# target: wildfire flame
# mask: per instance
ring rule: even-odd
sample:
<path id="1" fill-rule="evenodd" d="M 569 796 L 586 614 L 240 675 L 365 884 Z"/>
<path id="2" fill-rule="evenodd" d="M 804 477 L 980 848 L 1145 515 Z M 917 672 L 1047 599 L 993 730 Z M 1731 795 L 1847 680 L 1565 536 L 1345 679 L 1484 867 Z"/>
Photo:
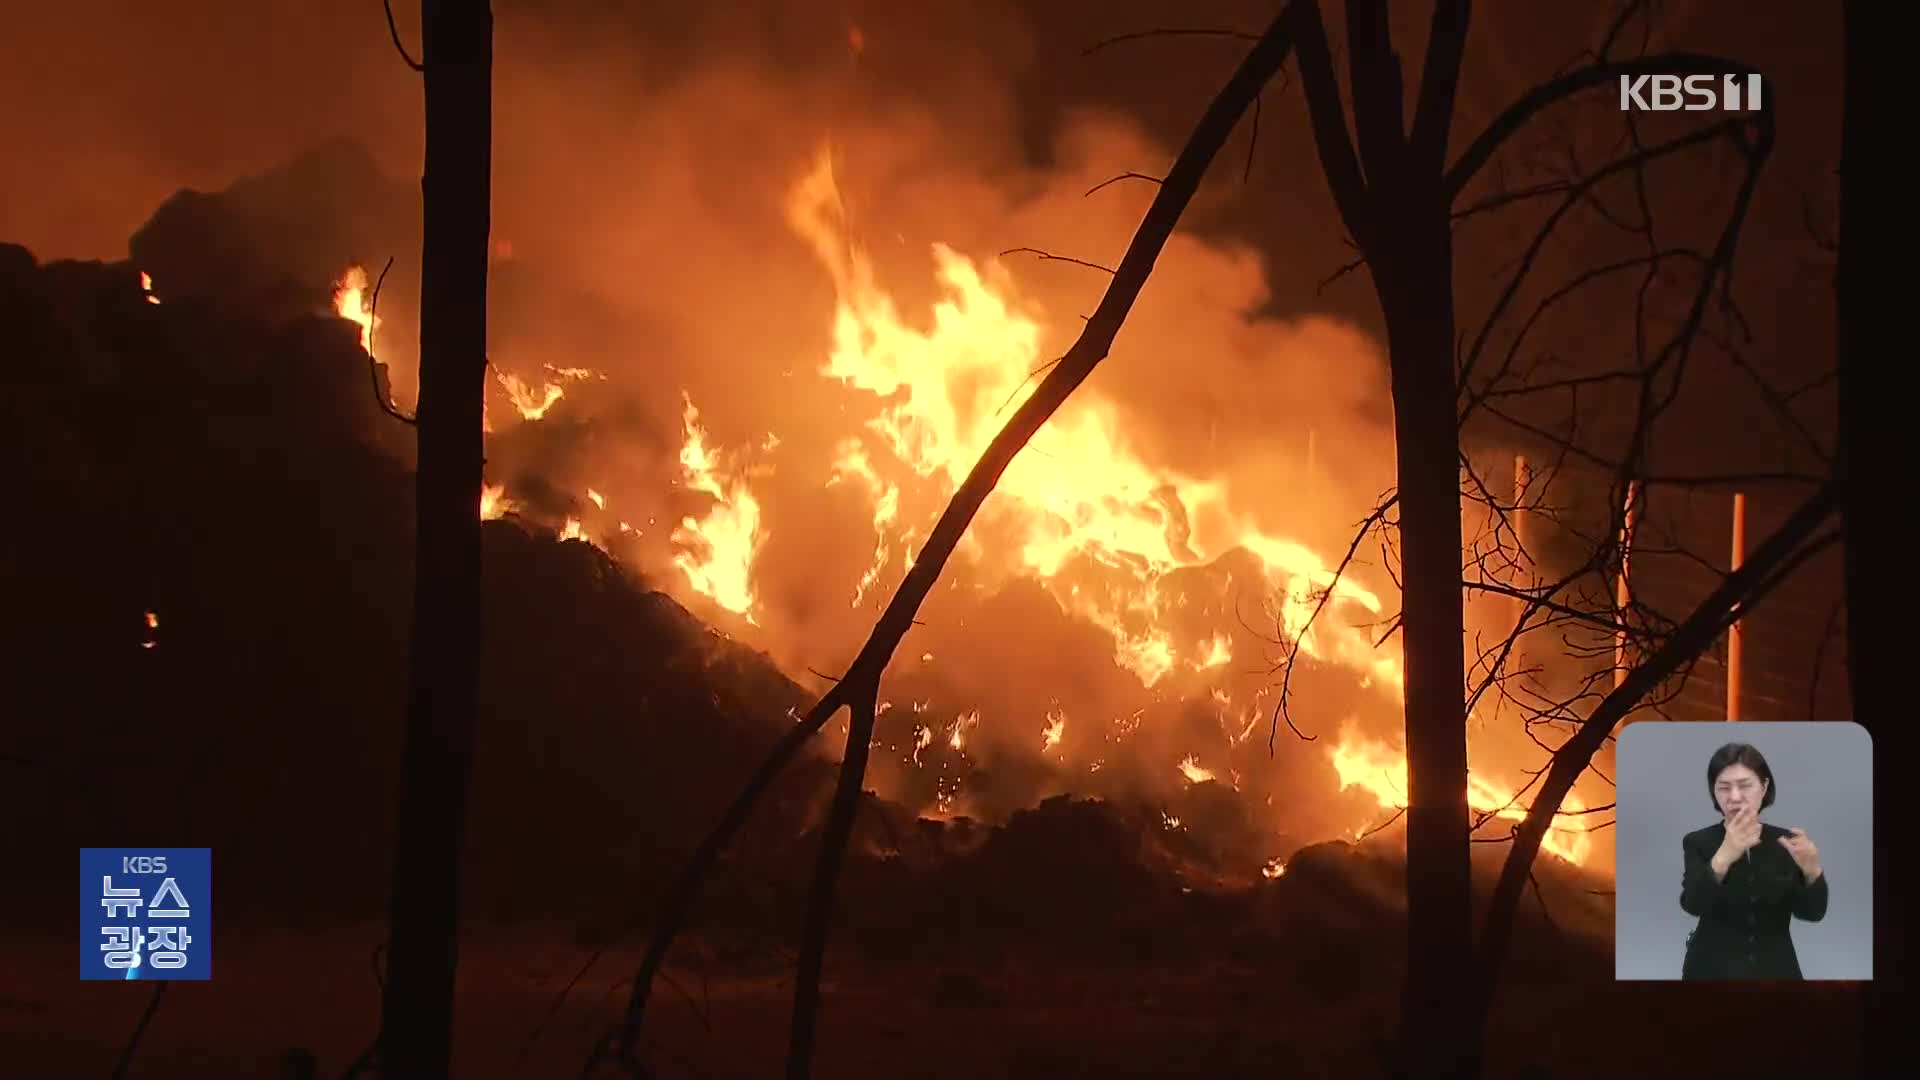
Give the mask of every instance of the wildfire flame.
<path id="1" fill-rule="evenodd" d="M 1012 542 L 988 552 L 971 531 L 955 564 L 983 587 L 1021 576 L 1041 583 L 1064 610 L 1103 630 L 1112 640 L 1114 661 L 1151 689 L 1175 672 L 1213 672 L 1234 660 L 1234 639 L 1217 629 L 1180 637 L 1169 614 L 1182 599 L 1168 575 L 1213 564 L 1236 549 L 1257 558 L 1272 593 L 1272 621 L 1303 657 L 1348 669 L 1390 706 L 1400 702 L 1405 680 L 1397 643 L 1375 647 L 1375 626 L 1388 604 L 1304 544 L 1264 532 L 1234 500 L 1225 479 L 1184 474 L 1146 461 L 1129 439 L 1119 407 L 1085 389 L 1011 462 L 980 519 Z M 818 370 L 866 403 L 864 425 L 838 442 L 827 482 L 855 484 L 869 497 L 873 535 L 872 559 L 851 593 L 856 608 L 911 567 L 926 527 L 981 455 L 1008 413 L 1030 394 L 1049 339 L 1042 314 L 1025 302 L 1003 269 L 936 244 L 931 253 L 942 296 L 927 319 L 904 316 L 847 229 L 833 172 L 826 158 L 794 190 L 787 208 L 790 224 L 810 245 L 836 288 L 831 350 Z M 767 536 L 748 473 L 712 441 L 691 398 L 682 410 L 681 486 L 710 500 L 704 512 L 685 515 L 672 533 L 674 563 L 692 590 L 755 624 L 754 562 Z M 1341 789 L 1360 788 L 1388 810 L 1404 808 L 1407 766 L 1400 750 L 1349 731 L 1327 750 Z M 591 369 L 543 365 L 548 378 L 536 385 L 497 368 L 494 375 L 524 421 L 539 421 L 567 395 L 561 383 L 595 377 Z M 374 325 L 365 271 L 355 265 L 337 283 L 335 310 L 361 327 L 362 348 L 370 348 Z M 1542 848 L 1564 860 L 1583 862 L 1592 841 L 1573 821 L 1587 806 L 1571 796 Z M 1470 778 L 1470 805 L 1481 814 L 1512 821 L 1526 814 L 1515 793 L 1477 770 Z M 937 737 L 958 753 L 981 718 L 976 709 L 937 733 L 932 721 L 915 727 L 910 760 L 917 767 Z M 1040 750 L 1062 755 L 1068 717 L 1057 703 L 1044 715 Z M 486 485 L 481 493 L 480 517 L 495 519 L 519 509 L 501 485 Z M 1237 717 L 1223 689 L 1212 697 L 1244 742 L 1260 722 L 1258 704 Z M 1176 767 L 1187 783 L 1206 783 L 1221 775 L 1189 753 Z M 588 539 L 582 520 L 569 515 L 556 531 L 564 539 Z M 943 776 L 938 797 L 942 811 L 950 809 L 955 785 Z M 756 449 L 771 455 L 782 442 L 769 432 Z M 1261 873 L 1277 879 L 1286 865 L 1274 858 Z M 585 498 L 604 511 L 608 501 L 596 487 Z M 1167 828 L 1183 827 L 1169 812 Z"/>
<path id="2" fill-rule="evenodd" d="M 688 398 L 683 413 L 684 442 L 679 456 L 687 488 L 710 496 L 714 505 L 703 517 L 686 516 L 672 538 L 684 549 L 673 559 L 692 587 L 725 609 L 755 622 L 752 609 L 756 601 L 751 587 L 753 559 L 765 537 L 761 529 L 759 502 L 743 481 L 723 475 L 716 452 L 708 446 L 697 408 Z"/>
<path id="3" fill-rule="evenodd" d="M 153 280 L 149 273 L 142 271 L 139 275 L 139 283 L 146 300 L 150 304 L 160 304 L 162 300 L 153 292 Z"/>
<path id="4" fill-rule="evenodd" d="M 1333 588 L 1335 601 L 1379 615 L 1380 599 L 1349 579 L 1336 582 L 1331 567 L 1304 545 L 1266 535 L 1233 508 L 1223 482 L 1185 476 L 1144 462 L 1129 443 L 1117 408 L 1091 395 L 1057 414 L 1007 470 L 988 506 L 998 524 L 1012 524 L 1019 538 L 1005 574 L 1030 576 L 1046 584 L 1063 607 L 1106 630 L 1114 639 L 1115 659 L 1151 687 L 1176 668 L 1199 671 L 1231 660 L 1231 642 L 1223 635 L 1176 642 L 1164 617 L 1170 599 L 1159 586 L 1171 571 L 1210 564 L 1237 547 L 1258 555 L 1274 582 L 1281 626 L 1297 637 L 1325 589 Z M 926 503 L 949 497 L 986 448 L 1008 412 L 1031 392 L 1046 336 L 1038 315 L 1025 309 L 1010 283 L 942 244 L 931 250 L 944 295 L 925 331 L 904 317 L 846 231 L 832 166 L 825 157 L 790 197 L 789 219 L 831 275 L 838 297 L 832 348 L 822 374 L 876 397 L 882 404 L 861 435 L 840 445 L 834 475 L 861 480 L 874 497 L 875 560 L 856 594 L 856 603 L 897 558 L 901 570 L 911 565 L 911 532 L 901 522 L 902 484 L 888 479 L 881 458 L 933 489 Z M 1338 619 L 1325 619 L 1300 644 L 1303 655 L 1364 667 L 1390 684 L 1398 683 L 1399 659 L 1376 650 L 1368 633 Z M 1088 572 L 1101 576 L 1108 587 L 1081 587 Z M 1203 536 L 1196 521 L 1229 522 Z"/>
<path id="5" fill-rule="evenodd" d="M 518 509 L 518 504 L 507 496 L 504 485 L 483 485 L 481 493 L 480 514 L 482 520 L 491 520 L 500 518 Z"/>
<path id="6" fill-rule="evenodd" d="M 537 390 L 516 375 L 495 369 L 496 380 L 508 394 L 509 398 L 524 421 L 536 421 L 544 418 L 548 411 L 565 396 L 564 387 L 547 381 Z"/>
<path id="7" fill-rule="evenodd" d="M 1180 589 L 1163 588 L 1173 571 L 1208 566 L 1236 549 L 1255 555 L 1268 577 L 1277 627 L 1305 658 L 1347 668 L 1394 706 L 1401 702 L 1405 679 L 1397 643 L 1376 647 L 1373 631 L 1387 607 L 1379 596 L 1299 542 L 1268 534 L 1234 504 L 1225 480 L 1184 475 L 1144 460 L 1129 441 L 1117 406 L 1085 391 L 1042 428 L 1010 466 L 981 514 L 1012 546 L 989 556 L 977 542 L 961 546 L 973 576 L 1027 577 L 1042 583 L 1062 607 L 1112 636 L 1114 660 L 1150 689 L 1175 670 L 1200 672 L 1232 661 L 1233 640 L 1217 630 L 1197 639 L 1176 639 L 1168 615 Z M 787 217 L 831 277 L 837 295 L 830 352 L 819 371 L 873 404 L 861 430 L 837 445 L 828 482 L 858 484 L 871 498 L 873 559 L 852 593 L 855 607 L 911 566 L 920 528 L 963 481 L 1010 411 L 1031 393 L 1048 338 L 1039 314 L 1026 305 L 1001 267 L 980 265 L 943 244 L 930 251 L 942 293 L 929 318 L 909 320 L 877 280 L 873 266 L 850 235 L 830 162 L 826 157 L 791 192 Z M 752 562 L 760 535 L 758 505 L 744 481 L 723 474 L 689 400 L 681 462 L 690 488 L 712 495 L 715 506 L 704 519 L 687 518 L 673 538 L 689 549 L 676 560 L 694 588 L 729 610 L 745 614 L 753 607 Z M 1390 810 L 1404 806 L 1406 760 L 1397 750 L 1350 735 L 1328 749 L 1342 788 L 1361 787 Z M 1510 821 L 1526 813 L 1514 793 L 1476 771 L 1471 780 L 1474 809 Z M 1543 845 L 1552 854 L 1578 863 L 1591 843 L 1578 826 L 1558 825 Z M 1056 706 L 1042 728 L 1042 752 L 1061 747 L 1067 718 Z M 1191 755 L 1177 769 L 1192 784 L 1216 778 Z M 1252 734 L 1257 718 L 1251 711 L 1239 738 Z M 1586 809 L 1570 797 L 1562 818 Z M 964 744 L 957 725 L 949 745 Z"/>
<path id="8" fill-rule="evenodd" d="M 1178 769 L 1188 782 L 1196 784 L 1214 780 L 1216 775 L 1213 771 L 1199 765 L 1194 755 L 1189 755 L 1178 764 Z"/>
<path id="9" fill-rule="evenodd" d="M 1386 744 L 1348 732 L 1332 750 L 1332 759 L 1342 790 L 1357 787 L 1371 794 L 1384 809 L 1401 810 L 1407 806 L 1408 767 L 1404 754 Z M 1578 824 L 1588 807 L 1576 794 L 1569 793 L 1541 844 L 1542 849 L 1570 863 L 1583 863 L 1590 851 L 1592 840 L 1583 824 Z M 1475 813 L 1513 822 L 1524 820 L 1528 807 L 1518 800 L 1516 791 L 1489 780 L 1483 774 L 1469 773 L 1467 802 Z"/>
<path id="10" fill-rule="evenodd" d="M 1045 727 L 1043 729 L 1043 749 L 1050 750 L 1058 746 L 1064 736 L 1067 718 L 1061 710 L 1055 708 L 1047 714 Z"/>
<path id="11" fill-rule="evenodd" d="M 336 284 L 333 300 L 334 311 L 338 317 L 355 323 L 360 329 L 359 341 L 362 349 L 371 354 L 374 331 L 381 321 L 375 318 L 367 271 L 359 265 L 352 265 L 345 270 Z"/>

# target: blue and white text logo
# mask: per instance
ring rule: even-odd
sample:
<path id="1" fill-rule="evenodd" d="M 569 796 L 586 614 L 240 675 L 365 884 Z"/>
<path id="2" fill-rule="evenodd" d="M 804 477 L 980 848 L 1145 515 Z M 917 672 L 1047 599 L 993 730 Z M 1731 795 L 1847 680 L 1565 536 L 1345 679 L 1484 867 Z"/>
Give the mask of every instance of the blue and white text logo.
<path id="1" fill-rule="evenodd" d="M 211 978 L 211 851 L 207 848 L 84 848 L 80 850 L 80 967 L 82 980 L 207 980 Z"/>

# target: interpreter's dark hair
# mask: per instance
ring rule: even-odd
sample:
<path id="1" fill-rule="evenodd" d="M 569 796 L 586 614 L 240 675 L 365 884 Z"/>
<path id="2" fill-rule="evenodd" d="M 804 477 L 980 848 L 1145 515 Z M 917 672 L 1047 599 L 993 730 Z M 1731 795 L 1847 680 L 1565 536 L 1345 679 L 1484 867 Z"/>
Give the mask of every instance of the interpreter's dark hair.
<path id="1" fill-rule="evenodd" d="M 1722 746 L 1711 756 L 1707 768 L 1707 785 L 1710 799 L 1717 814 L 1721 810 L 1713 792 L 1717 779 L 1727 769 L 1736 765 L 1749 767 L 1765 784 L 1766 788 L 1760 808 L 1767 809 L 1775 802 L 1777 787 L 1772 773 L 1762 753 L 1752 745 L 1743 743 L 1729 743 Z"/>

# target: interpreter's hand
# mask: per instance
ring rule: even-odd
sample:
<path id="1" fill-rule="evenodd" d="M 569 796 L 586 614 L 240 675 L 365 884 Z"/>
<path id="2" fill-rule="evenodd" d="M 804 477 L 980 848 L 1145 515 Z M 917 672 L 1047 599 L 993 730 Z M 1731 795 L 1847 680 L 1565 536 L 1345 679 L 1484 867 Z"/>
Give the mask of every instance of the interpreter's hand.
<path id="1" fill-rule="evenodd" d="M 1809 884 L 1816 881 L 1822 872 L 1818 849 L 1815 844 L 1802 828 L 1789 829 L 1789 835 L 1780 838 L 1779 842 L 1789 853 Z"/>
<path id="2" fill-rule="evenodd" d="M 1761 828 L 1757 808 L 1745 807 L 1726 816 L 1724 839 L 1714 859 L 1721 873 L 1760 842 Z"/>

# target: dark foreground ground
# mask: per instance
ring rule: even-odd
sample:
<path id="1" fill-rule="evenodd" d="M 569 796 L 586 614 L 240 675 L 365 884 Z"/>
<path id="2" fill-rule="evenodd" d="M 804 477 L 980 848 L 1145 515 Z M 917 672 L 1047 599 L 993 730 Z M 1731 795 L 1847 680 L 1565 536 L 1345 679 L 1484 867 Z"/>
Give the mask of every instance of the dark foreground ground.
<path id="1" fill-rule="evenodd" d="M 1333 843 L 1301 853 L 1282 879 L 1227 893 L 1154 889 L 1163 867 L 1136 881 L 1113 914 L 1068 880 L 995 881 L 1032 872 L 992 839 L 951 876 L 932 866 L 856 860 L 829 965 L 816 1075 L 823 1078 L 1376 1077 L 1376 1043 L 1397 1021 L 1400 919 L 1382 890 L 1392 856 Z M 1718 987 L 1611 983 L 1603 901 L 1580 900 L 1591 878 L 1545 873 L 1542 892 L 1557 919 L 1525 919 L 1489 1039 L 1489 1078 L 1741 1077 L 1860 1077 L 1857 991 L 1850 986 Z M 375 949 L 383 930 L 375 922 L 219 928 L 215 981 L 169 987 L 144 1037 L 131 1078 L 273 1077 L 290 1047 L 312 1051 L 322 1076 L 339 1076 L 367 1045 L 378 1017 Z M 618 1018 L 638 955 L 634 942 L 615 941 L 563 999 L 559 994 L 599 945 L 619 936 L 600 928 L 526 923 L 473 925 L 460 971 L 457 1077 L 576 1077 L 593 1041 Z M 799 881 L 783 879 L 772 891 L 732 889 L 725 880 L 702 930 L 685 942 L 653 1000 L 646 1055 L 658 1078 L 779 1076 L 790 1007 L 793 916 L 781 907 Z M 77 982 L 70 934 L 0 938 L 0 1039 L 10 1077 L 107 1076 L 153 994 L 151 985 Z M 1014 820 L 1003 836 L 1045 835 L 1103 818 L 1097 806 L 1056 802 Z M 1029 897 L 1021 911 L 1001 903 L 1015 889 Z"/>
<path id="2" fill-rule="evenodd" d="M 988 964 L 973 950 L 935 949 L 939 962 L 889 962 L 885 955 L 839 953 L 832 959 L 817 1074 L 823 1078 L 1132 1077 L 1368 1076 L 1374 1038 L 1392 1022 L 1392 986 L 1333 993 L 1289 981 L 1284 965 L 1217 957 L 1139 965 L 1018 957 Z M 1860 1076 L 1846 1054 L 1855 1032 L 1846 988 L 1812 988 L 1789 999 L 1729 991 L 1707 997 L 1660 985 L 1620 988 L 1582 978 L 1511 993 L 1494 1031 L 1492 1077 L 1517 1077 L 1528 1063 L 1548 1062 L 1553 1077 L 1712 1076 Z M 140 1047 L 132 1077 L 271 1077 L 288 1047 L 311 1048 L 324 1076 L 337 1076 L 367 1043 L 378 1009 L 368 955 L 379 930 L 372 926 L 222 936 L 218 981 L 170 987 Z M 616 951 L 579 984 L 536 1042 L 533 1032 L 585 955 L 561 933 L 491 927 L 471 935 L 461 975 L 458 1076 L 575 1076 L 593 1038 L 620 1009 L 634 955 Z M 764 1077 L 778 1075 L 789 1006 L 788 966 L 770 955 L 674 972 L 683 993 L 664 987 L 652 1023 L 648 1059 L 663 1077 Z M 107 1076 L 153 991 L 141 985 L 75 982 L 69 944 L 8 942 L 11 992 L 0 1000 L 0 1041 L 9 1046 L 7 1074 L 22 1077 Z M 1761 1062 L 1729 1056 L 1726 1045 L 1771 1047 Z"/>

